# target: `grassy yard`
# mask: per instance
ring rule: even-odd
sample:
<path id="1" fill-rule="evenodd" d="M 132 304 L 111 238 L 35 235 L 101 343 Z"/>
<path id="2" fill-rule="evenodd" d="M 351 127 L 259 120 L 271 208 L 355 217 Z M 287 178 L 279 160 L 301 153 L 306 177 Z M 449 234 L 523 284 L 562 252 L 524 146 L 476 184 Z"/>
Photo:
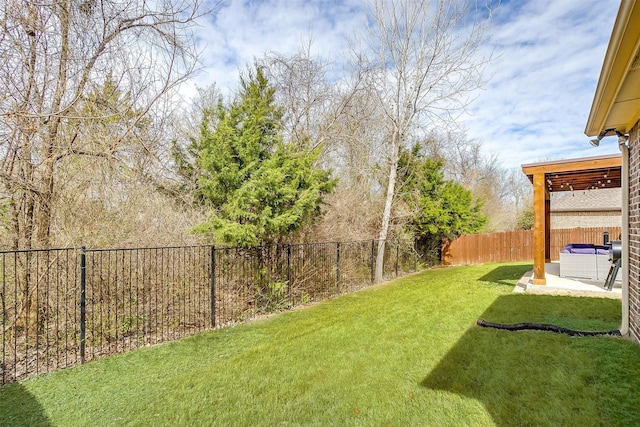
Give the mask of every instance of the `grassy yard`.
<path id="1" fill-rule="evenodd" d="M 640 425 L 640 348 L 618 337 L 572 337 L 540 331 L 510 332 L 476 327 L 475 322 L 479 316 L 489 321 L 553 323 L 573 329 L 607 330 L 619 327 L 621 302 L 615 300 L 511 294 L 514 283 L 531 265 L 499 264 L 482 266 L 436 269 L 304 309 L 224 330 L 210 332 L 162 346 L 140 350 L 0 388 L 0 425 L 288 425 L 509 426 L 555 426 Z"/>

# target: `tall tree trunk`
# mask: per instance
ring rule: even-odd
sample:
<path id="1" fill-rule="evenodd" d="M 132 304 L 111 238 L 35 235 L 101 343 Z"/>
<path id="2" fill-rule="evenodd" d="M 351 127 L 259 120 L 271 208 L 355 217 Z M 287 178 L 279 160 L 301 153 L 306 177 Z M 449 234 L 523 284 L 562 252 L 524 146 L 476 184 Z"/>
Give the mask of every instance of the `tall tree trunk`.
<path id="1" fill-rule="evenodd" d="M 394 133 L 391 150 L 392 149 L 389 168 L 388 183 L 383 214 L 380 231 L 375 270 L 375 282 L 378 283 L 382 282 L 383 278 L 384 255 L 386 243 L 391 217 L 393 201 L 394 201 L 398 164 L 399 160 L 400 138 L 399 132 L 395 131 Z"/>
<path id="2" fill-rule="evenodd" d="M 39 248 L 49 248 L 51 243 L 51 224 L 53 212 L 54 194 L 54 163 L 53 158 L 48 158 L 44 166 L 43 174 L 40 178 L 41 182 L 41 187 L 38 202 L 38 208 L 35 220 L 37 230 L 36 239 Z"/>
<path id="3" fill-rule="evenodd" d="M 14 204 L 18 209 L 13 213 L 16 217 L 15 225 L 17 226 L 15 230 L 18 234 L 15 240 L 16 246 L 14 249 L 31 249 L 34 230 L 33 216 L 35 209 L 35 202 L 37 195 L 32 188 L 25 189 L 20 187 L 19 190 L 12 195 L 13 199 L 17 197 Z M 33 181 L 35 172 L 32 157 L 30 141 L 30 136 L 25 137 L 26 142 L 23 146 L 23 150 L 19 155 L 19 175 L 29 186 Z"/>
<path id="4" fill-rule="evenodd" d="M 44 134 L 44 139 L 42 143 L 43 170 L 40 177 L 40 191 L 37 215 L 35 219 L 37 230 L 37 244 L 42 248 L 49 248 L 51 241 L 51 223 L 53 214 L 55 158 L 54 148 L 59 138 L 59 131 L 62 119 L 62 100 L 67 90 L 68 63 L 70 50 L 69 42 L 70 22 L 70 1 L 62 1 L 57 6 L 57 12 L 60 22 L 60 32 L 59 59 L 57 73 L 57 82 L 56 89 L 53 95 L 49 119 Z"/>
<path id="5" fill-rule="evenodd" d="M 357 77 L 361 75 L 382 114 L 381 129 L 393 129 L 393 137 L 389 142 L 391 154 L 385 203 L 380 231 L 375 280 L 382 280 L 385 244 L 387 239 L 396 189 L 398 159 L 400 146 L 403 139 L 413 129 L 424 129 L 428 126 L 437 126 L 443 118 L 452 117 L 465 109 L 472 98 L 471 94 L 482 84 L 481 68 L 489 59 L 475 57 L 484 39 L 484 32 L 491 14 L 491 9 L 484 16 L 469 2 L 396 0 L 374 0 L 367 11 L 367 17 L 362 34 L 351 43 L 352 58 Z"/>

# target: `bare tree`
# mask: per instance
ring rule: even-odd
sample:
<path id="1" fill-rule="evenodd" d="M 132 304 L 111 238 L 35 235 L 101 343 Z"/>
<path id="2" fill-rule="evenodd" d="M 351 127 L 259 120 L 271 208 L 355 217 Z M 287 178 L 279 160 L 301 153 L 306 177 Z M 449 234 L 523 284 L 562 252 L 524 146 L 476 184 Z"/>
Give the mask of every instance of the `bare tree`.
<path id="1" fill-rule="evenodd" d="M 270 52 L 256 62 L 263 70 L 276 89 L 276 101 L 283 109 L 283 123 L 288 142 L 303 150 L 320 150 L 319 160 L 326 167 L 332 167 L 344 129 L 344 118 L 352 109 L 360 90 L 361 79 L 356 78 L 349 82 L 333 79 L 336 64 L 325 58 L 313 56 L 311 52 L 312 41 L 310 40 L 300 46 L 297 52 L 291 55 Z"/>
<path id="2" fill-rule="evenodd" d="M 381 282 L 385 244 L 388 234 L 396 188 L 397 172 L 400 148 L 405 142 L 411 131 L 421 127 L 432 127 L 444 120 L 450 120 L 470 103 L 470 94 L 481 85 L 481 70 L 488 59 L 478 57 L 478 51 L 483 40 L 488 20 L 478 16 L 466 1 L 448 1 L 377 0 L 368 14 L 365 28 L 362 34 L 351 43 L 351 57 L 359 76 L 363 76 L 365 85 L 372 93 L 379 107 L 384 113 L 384 131 L 387 142 L 388 176 L 384 208 L 380 228 L 375 279 Z"/>
<path id="3" fill-rule="evenodd" d="M 161 0 L 154 2 L 103 0 L 35 2 L 27 0 L 7 0 L 0 5 L 0 130 L 0 182 L 8 212 L 13 248 L 49 247 L 51 243 L 51 231 L 59 186 L 64 185 L 58 177 L 61 168 L 78 157 L 115 162 L 132 160 L 133 153 L 152 152 L 149 121 L 173 92 L 193 71 L 197 60 L 190 31 L 201 11 L 201 1 Z M 120 96 L 109 98 L 108 92 L 90 99 L 110 84 Z"/>
<path id="4" fill-rule="evenodd" d="M 380 162 L 380 153 L 384 151 L 384 141 L 379 138 L 379 125 L 383 120 L 382 113 L 368 92 L 363 88 L 348 94 L 349 98 L 326 137 L 331 143 L 331 149 L 325 157 L 325 161 L 339 179 L 335 192 L 328 199 L 326 219 L 321 225 L 320 235 L 325 238 L 355 240 L 374 238 L 377 232 L 383 205 L 383 188 L 386 181 L 385 172 Z"/>
<path id="5" fill-rule="evenodd" d="M 505 170 L 504 169 L 501 182 L 504 196 L 503 203 L 504 208 L 513 214 L 501 229 L 508 230 L 516 229 L 518 220 L 525 212 L 532 208 L 533 187 L 521 169 L 518 167 Z"/>
<path id="6" fill-rule="evenodd" d="M 335 79 L 341 64 L 312 54 L 312 42 L 301 44 L 297 52 L 291 55 L 270 52 L 257 61 L 276 88 L 276 101 L 282 107 L 284 128 L 288 143 L 292 144 L 299 150 L 316 150 L 320 153 L 317 166 L 330 170 L 339 180 L 333 193 L 326 198 L 323 219 L 299 238 L 310 238 L 309 233 L 316 239 L 369 239 L 374 236 L 380 210 L 380 181 L 385 179 L 379 172 L 379 159 L 380 147 L 375 144 L 380 139 L 375 137 L 380 119 L 380 113 L 367 90 L 362 85 L 361 74 L 356 74 L 354 79 Z"/>
<path id="7" fill-rule="evenodd" d="M 432 157 L 443 159 L 445 163 L 445 177 L 459 183 L 472 192 L 475 198 L 481 200 L 483 204 L 483 212 L 489 219 L 483 230 L 488 232 L 509 230 L 514 229 L 518 216 L 530 206 L 525 202 L 530 199 L 531 185 L 519 168 L 513 169 L 502 168 L 496 155 L 485 155 L 482 150 L 482 144 L 479 140 L 470 139 L 464 130 L 455 129 L 444 132 L 440 131 L 430 132 L 425 144 L 426 152 Z"/>
<path id="8" fill-rule="evenodd" d="M 324 139 L 323 122 L 328 114 L 334 99 L 335 87 L 328 82 L 326 77 L 330 64 L 324 59 L 311 57 L 311 41 L 299 47 L 297 54 L 285 55 L 275 52 L 269 52 L 257 62 L 264 69 L 265 73 L 276 89 L 276 100 L 283 109 L 283 123 L 289 141 L 302 149 L 313 149 L 318 147 Z"/>

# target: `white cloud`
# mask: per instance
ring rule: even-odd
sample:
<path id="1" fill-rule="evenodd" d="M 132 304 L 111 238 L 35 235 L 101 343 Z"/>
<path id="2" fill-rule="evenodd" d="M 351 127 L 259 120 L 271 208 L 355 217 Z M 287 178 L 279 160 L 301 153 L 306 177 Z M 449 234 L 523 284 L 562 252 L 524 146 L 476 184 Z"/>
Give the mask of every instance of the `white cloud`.
<path id="1" fill-rule="evenodd" d="M 489 43 L 498 56 L 486 70 L 492 78 L 470 109 L 472 116 L 464 120 L 470 135 L 482 140 L 486 152 L 497 155 L 504 165 L 512 167 L 541 160 L 599 155 L 617 151 L 616 144 L 605 144 L 597 150 L 592 148 L 583 133 L 617 8 L 617 2 L 588 0 L 543 1 L 534 0 L 527 2 L 511 2 L 503 4 L 497 14 L 493 37 Z"/>
<path id="2" fill-rule="evenodd" d="M 336 57 L 344 44 L 344 37 L 352 31 L 356 24 L 361 21 L 361 2 L 355 0 L 333 1 L 295 1 L 273 0 L 258 1 L 252 0 L 228 1 L 213 17 L 212 15 L 200 33 L 200 42 L 204 50 L 203 60 L 205 69 L 198 79 L 200 84 L 209 84 L 215 82 L 224 91 L 231 91 L 237 87 L 238 79 L 238 71 L 244 69 L 253 59 L 271 51 L 286 54 L 295 52 L 300 45 L 312 39 L 312 53 L 325 57 Z"/>
<path id="3" fill-rule="evenodd" d="M 497 155 L 505 168 L 541 160 L 606 154 L 617 151 L 617 145 L 604 140 L 599 149 L 592 148 L 583 133 L 607 45 L 619 3 L 613 0 L 503 0 L 492 25 L 493 36 L 485 48 L 494 51 L 496 58 L 486 69 L 489 82 L 472 105 L 464 123 L 469 130 L 469 136 L 481 140 L 488 155 Z M 203 23 L 198 42 L 203 51 L 204 70 L 194 82 L 200 86 L 215 83 L 226 93 L 233 91 L 238 85 L 238 72 L 256 57 L 270 51 L 286 54 L 295 52 L 300 44 L 312 37 L 314 54 L 338 60 L 346 36 L 351 35 L 362 21 L 363 0 L 290 0 L 229 0 L 218 12 Z"/>

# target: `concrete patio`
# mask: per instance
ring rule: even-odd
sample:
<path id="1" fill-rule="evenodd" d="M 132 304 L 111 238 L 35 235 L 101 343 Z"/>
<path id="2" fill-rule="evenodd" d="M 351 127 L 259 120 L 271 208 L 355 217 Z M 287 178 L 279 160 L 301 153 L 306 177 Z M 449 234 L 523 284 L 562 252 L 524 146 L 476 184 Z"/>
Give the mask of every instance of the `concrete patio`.
<path id="1" fill-rule="evenodd" d="M 541 294 L 557 295 L 580 296 L 596 297 L 621 299 L 621 284 L 617 281 L 611 291 L 605 289 L 604 281 L 596 281 L 576 278 L 560 277 L 559 272 L 560 268 L 558 262 L 545 263 L 546 285 L 536 285 L 532 283 L 533 271 L 526 272 L 515 287 L 514 292 L 518 293 Z"/>

